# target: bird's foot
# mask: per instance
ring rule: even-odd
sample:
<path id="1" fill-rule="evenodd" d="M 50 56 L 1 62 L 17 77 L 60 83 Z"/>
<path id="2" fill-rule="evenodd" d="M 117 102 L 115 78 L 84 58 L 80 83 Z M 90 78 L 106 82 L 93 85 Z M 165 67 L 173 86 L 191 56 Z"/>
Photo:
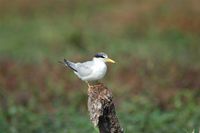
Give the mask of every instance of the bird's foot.
<path id="1" fill-rule="evenodd" d="M 89 89 L 91 87 L 88 81 L 86 81 L 86 82 L 88 86 Z"/>

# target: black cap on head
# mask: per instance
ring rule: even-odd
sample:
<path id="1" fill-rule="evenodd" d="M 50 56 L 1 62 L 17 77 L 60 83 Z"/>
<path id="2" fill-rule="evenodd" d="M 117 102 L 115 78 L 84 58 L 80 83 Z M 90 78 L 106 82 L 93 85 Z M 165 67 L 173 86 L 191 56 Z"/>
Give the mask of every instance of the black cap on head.
<path id="1" fill-rule="evenodd" d="M 107 54 L 106 54 L 102 52 L 101 53 L 97 53 L 94 57 L 99 58 L 107 58 L 108 57 Z"/>

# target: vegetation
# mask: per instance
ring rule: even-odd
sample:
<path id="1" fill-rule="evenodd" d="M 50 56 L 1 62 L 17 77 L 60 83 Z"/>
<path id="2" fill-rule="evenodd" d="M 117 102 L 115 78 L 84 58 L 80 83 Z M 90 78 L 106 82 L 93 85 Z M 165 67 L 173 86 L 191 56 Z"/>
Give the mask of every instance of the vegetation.
<path id="1" fill-rule="evenodd" d="M 79 132 L 84 133 L 96 133 L 97 131 L 90 122 L 87 107 L 87 85 L 79 80 L 73 73 L 57 62 L 65 58 L 76 61 L 83 61 L 91 58 L 96 52 L 103 51 L 107 53 L 112 58 L 117 61 L 117 65 L 109 65 L 109 69 L 108 73 L 103 81 L 110 89 L 112 89 L 119 119 L 126 133 L 192 133 L 193 130 L 198 131 L 200 127 L 200 64 L 199 60 L 200 54 L 200 44 L 199 34 L 200 22 L 198 6 L 199 2 L 194 0 L 173 1 L 161 2 L 157 0 L 150 1 L 131 1 L 127 0 L 109 1 L 104 0 L 100 1 L 93 1 L 87 0 L 83 2 L 81 0 L 73 1 L 68 0 L 64 1 L 60 0 L 56 1 L 39 1 L 31 0 L 28 2 L 21 0 L 16 0 L 13 3 L 0 1 L 0 96 L 0 132 L 7 133 L 75 133 Z"/>

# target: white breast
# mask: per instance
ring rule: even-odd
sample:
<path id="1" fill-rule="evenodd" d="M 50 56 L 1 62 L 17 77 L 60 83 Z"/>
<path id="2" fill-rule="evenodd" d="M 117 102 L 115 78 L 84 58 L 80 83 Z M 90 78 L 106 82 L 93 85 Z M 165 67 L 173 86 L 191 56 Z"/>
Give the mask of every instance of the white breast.
<path id="1" fill-rule="evenodd" d="M 107 66 L 106 65 L 103 61 L 99 60 L 95 60 L 94 63 L 94 65 L 92 67 L 93 71 L 92 74 L 89 75 L 85 80 L 89 81 L 93 81 L 102 79 L 105 75 L 107 70 Z"/>

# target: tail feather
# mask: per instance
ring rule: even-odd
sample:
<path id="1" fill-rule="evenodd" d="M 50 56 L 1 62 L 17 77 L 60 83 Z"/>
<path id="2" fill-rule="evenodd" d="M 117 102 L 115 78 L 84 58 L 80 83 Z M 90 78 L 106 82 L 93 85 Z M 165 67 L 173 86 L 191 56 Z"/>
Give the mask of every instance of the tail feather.
<path id="1" fill-rule="evenodd" d="M 75 67 L 74 63 L 69 61 L 65 59 L 64 60 L 64 64 L 70 68 L 74 71 L 78 72 L 77 71 L 75 68 Z"/>

